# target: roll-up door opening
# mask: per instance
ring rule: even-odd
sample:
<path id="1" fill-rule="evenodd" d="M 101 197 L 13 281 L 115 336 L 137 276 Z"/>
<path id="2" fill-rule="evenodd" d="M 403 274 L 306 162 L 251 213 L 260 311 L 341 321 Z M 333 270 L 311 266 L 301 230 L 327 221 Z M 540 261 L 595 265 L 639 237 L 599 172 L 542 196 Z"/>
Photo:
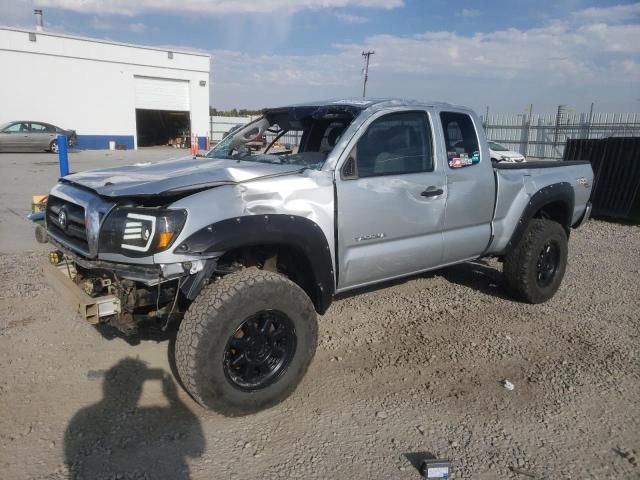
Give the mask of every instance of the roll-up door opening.
<path id="1" fill-rule="evenodd" d="M 189 112 L 185 112 L 136 109 L 137 142 L 139 147 L 165 145 L 175 145 L 188 146 L 190 137 L 190 117 Z"/>
<path id="2" fill-rule="evenodd" d="M 190 106 L 189 81 L 137 76 L 134 77 L 135 93 L 136 120 L 137 142 L 138 146 L 171 145 L 178 144 L 184 146 L 188 145 L 190 134 Z"/>

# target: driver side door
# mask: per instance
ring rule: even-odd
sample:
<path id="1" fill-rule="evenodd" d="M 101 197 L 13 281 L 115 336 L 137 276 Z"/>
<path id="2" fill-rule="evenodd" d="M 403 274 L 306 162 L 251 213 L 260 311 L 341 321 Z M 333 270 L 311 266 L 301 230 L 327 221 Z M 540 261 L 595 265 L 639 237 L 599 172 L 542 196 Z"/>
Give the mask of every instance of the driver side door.
<path id="1" fill-rule="evenodd" d="M 363 132 L 349 148 L 350 153 L 336 174 L 338 249 L 338 291 L 350 289 L 423 271 L 441 265 L 443 252 L 443 230 L 447 185 L 441 166 L 437 165 L 434 138 L 430 118 L 426 110 L 402 110 L 394 112 L 374 115 L 362 128 Z"/>
<path id="2" fill-rule="evenodd" d="M 7 152 L 13 152 L 25 150 L 28 144 L 29 138 L 29 126 L 28 122 L 14 122 L 6 127 L 0 134 L 0 150 Z"/>

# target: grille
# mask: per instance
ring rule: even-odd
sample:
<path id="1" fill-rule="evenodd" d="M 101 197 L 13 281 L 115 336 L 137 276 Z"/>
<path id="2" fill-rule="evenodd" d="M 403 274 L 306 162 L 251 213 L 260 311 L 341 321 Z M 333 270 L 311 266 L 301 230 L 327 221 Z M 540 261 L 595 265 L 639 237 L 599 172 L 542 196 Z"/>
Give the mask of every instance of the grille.
<path id="1" fill-rule="evenodd" d="M 54 237 L 63 241 L 73 248 L 86 254 L 89 250 L 87 234 L 85 222 L 85 211 L 83 207 L 54 196 L 49 196 L 47 203 L 46 217 L 48 230 Z"/>

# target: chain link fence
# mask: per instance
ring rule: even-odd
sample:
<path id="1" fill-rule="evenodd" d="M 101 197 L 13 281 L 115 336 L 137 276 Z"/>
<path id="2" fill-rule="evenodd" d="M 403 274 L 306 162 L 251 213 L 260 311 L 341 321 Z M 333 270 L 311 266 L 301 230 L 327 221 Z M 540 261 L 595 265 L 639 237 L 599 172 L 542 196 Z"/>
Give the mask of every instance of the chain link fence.
<path id="1" fill-rule="evenodd" d="M 522 153 L 526 158 L 546 160 L 559 160 L 563 158 L 566 141 L 570 139 L 597 139 L 609 137 L 640 137 L 640 113 L 580 113 L 568 112 L 564 107 L 559 107 L 556 114 L 520 114 L 516 115 L 504 114 L 495 114 L 482 117 L 483 126 L 488 139 L 501 143 L 510 149 Z"/>
<path id="2" fill-rule="evenodd" d="M 566 107 L 560 106 L 555 114 L 494 114 L 481 117 L 483 126 L 488 139 L 498 142 L 530 159 L 559 160 L 563 158 L 566 141 L 572 139 L 597 139 L 611 137 L 640 137 L 640 113 L 607 113 L 597 112 L 579 113 L 567 111 Z M 210 119 L 210 138 L 213 144 L 221 140 L 225 133 L 235 125 L 247 123 L 256 117 L 212 117 Z M 280 138 L 277 143 L 295 148 L 299 144 L 301 132 L 291 131 Z M 275 138 L 276 134 L 267 132 L 266 136 L 268 144 Z"/>

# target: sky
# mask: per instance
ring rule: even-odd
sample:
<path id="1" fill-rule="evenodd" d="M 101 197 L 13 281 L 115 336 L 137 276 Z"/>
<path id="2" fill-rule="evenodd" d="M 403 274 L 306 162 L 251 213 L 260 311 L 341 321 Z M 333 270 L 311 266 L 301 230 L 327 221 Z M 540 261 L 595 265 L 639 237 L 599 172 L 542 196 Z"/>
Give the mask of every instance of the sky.
<path id="1" fill-rule="evenodd" d="M 480 2 L 455 0 L 45 0 L 0 0 L 0 25 L 30 27 L 34 26 L 33 8 L 43 8 L 47 30 L 130 43 L 203 51 L 211 54 L 211 105 L 219 109 L 257 108 L 322 99 L 362 96 L 362 52 L 372 50 L 367 91 L 368 97 L 396 97 L 449 102 L 469 106 L 483 114 L 488 106 L 491 113 L 523 113 L 532 103 L 534 113 L 552 113 L 560 103 L 578 111 L 587 111 L 593 101 L 596 111 L 640 112 L 640 2 L 571 0 L 500 0 Z"/>

